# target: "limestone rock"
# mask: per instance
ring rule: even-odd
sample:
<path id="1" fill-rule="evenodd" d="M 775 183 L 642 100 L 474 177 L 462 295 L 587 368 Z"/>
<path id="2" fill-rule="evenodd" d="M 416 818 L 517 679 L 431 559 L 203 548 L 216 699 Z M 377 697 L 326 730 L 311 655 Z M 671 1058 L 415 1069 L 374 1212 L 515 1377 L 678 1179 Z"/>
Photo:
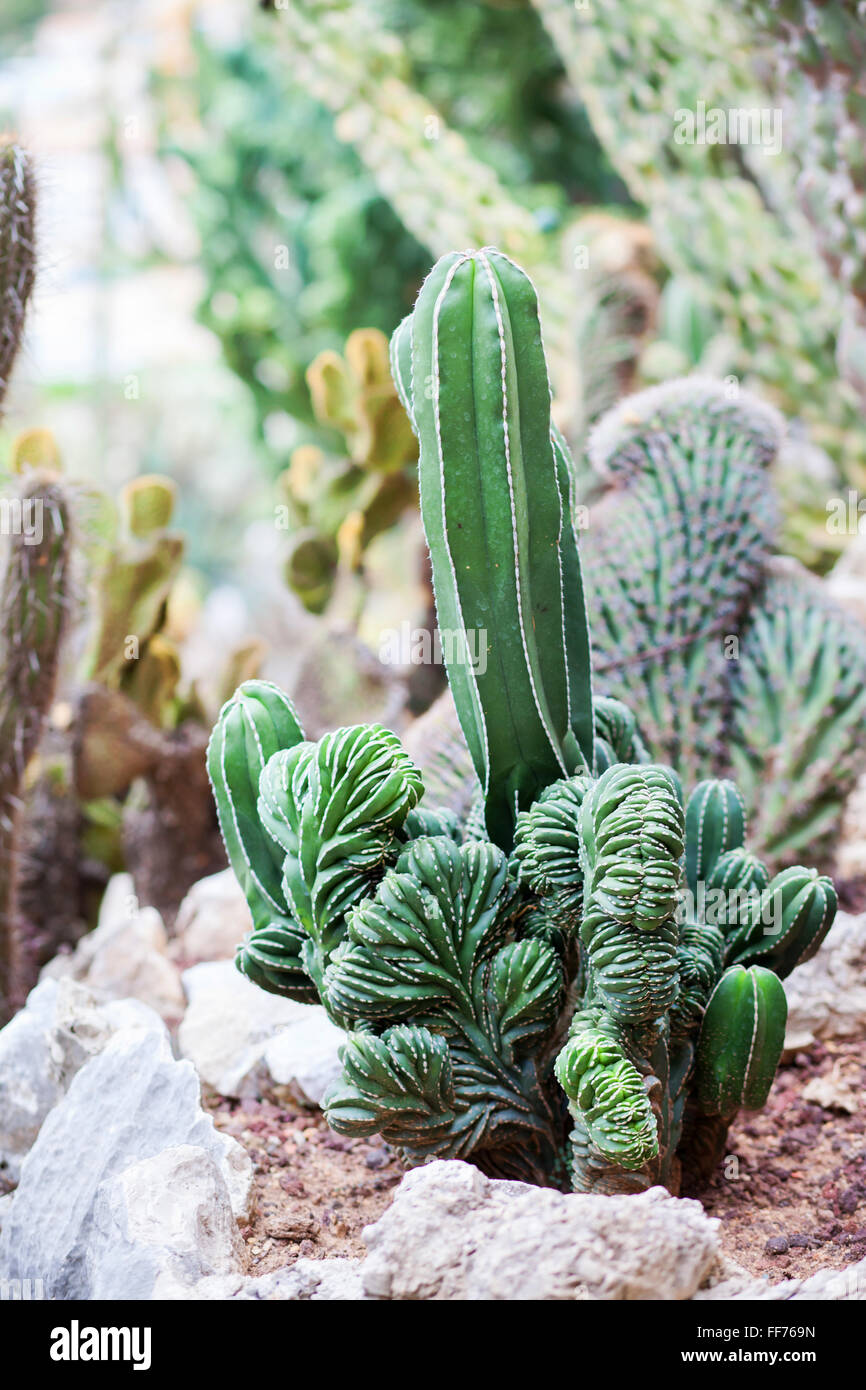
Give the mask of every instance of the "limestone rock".
<path id="1" fill-rule="evenodd" d="M 800 1050 L 816 1039 L 841 1038 L 860 1034 L 866 1014 L 866 914 L 855 916 L 841 912 L 816 956 L 797 968 L 785 982 L 788 1007 L 786 1050 Z"/>
<path id="2" fill-rule="evenodd" d="M 97 1300 L 160 1298 L 160 1283 L 190 1287 L 204 1277 L 230 1274 L 242 1268 L 243 1248 L 225 1180 L 215 1160 L 202 1147 L 179 1145 L 131 1165 L 98 1187 L 93 1212 L 93 1233 L 87 1253 L 87 1263 L 92 1271 L 89 1298 Z"/>
<path id="3" fill-rule="evenodd" d="M 187 965 L 233 958 L 237 946 L 253 925 L 244 895 L 231 868 L 200 880 L 192 887 L 179 908 L 170 954 Z"/>
<path id="4" fill-rule="evenodd" d="M 168 937 L 160 914 L 154 908 L 138 906 L 129 875 L 117 875 L 110 882 L 104 896 L 96 929 L 82 938 L 71 955 L 58 957 L 44 968 L 43 977 L 69 977 L 85 983 L 104 999 L 136 998 L 147 1004 L 169 1022 L 175 1022 L 182 1014 L 185 1001 L 179 970 L 167 956 Z"/>
<path id="5" fill-rule="evenodd" d="M 164 1025 L 158 1015 L 137 1000 L 100 1001 L 89 989 L 70 978 L 50 979 L 43 980 L 30 994 L 25 1006 L 0 1033 L 0 1175 L 11 1184 L 18 1181 L 22 1161 L 34 1142 L 47 1115 L 67 1089 L 74 1075 L 117 1031 L 129 1027 L 150 1028 L 164 1035 Z"/>
<path id="6" fill-rule="evenodd" d="M 366 1299 L 361 1280 L 362 1261 L 348 1258 L 313 1260 L 301 1258 L 291 1265 L 260 1277 L 245 1277 L 237 1275 L 213 1276 L 204 1278 L 191 1288 L 177 1282 L 173 1284 L 167 1280 L 159 1286 L 159 1296 L 168 1299 L 267 1301 L 359 1301 Z"/>
<path id="7" fill-rule="evenodd" d="M 220 1095 L 243 1098 L 271 1095 L 282 1098 L 289 1094 L 303 1102 L 318 1104 L 328 1084 L 340 1074 L 338 1049 L 344 1040 L 343 1032 L 331 1024 L 321 1006 L 298 1003 L 263 991 L 240 974 L 230 960 L 196 964 L 182 974 L 189 1004 L 178 1034 L 180 1052 L 194 1063 L 204 1084 Z"/>
<path id="8" fill-rule="evenodd" d="M 198 1078 L 190 1063 L 174 1059 L 166 1035 L 141 1027 L 118 1032 L 74 1077 L 65 1096 L 51 1110 L 22 1166 L 20 1182 L 0 1232 L 0 1278 L 24 1278 L 38 1270 L 49 1298 L 91 1298 L 101 1275 L 89 1251 L 98 1249 L 107 1210 L 118 1210 L 117 1190 L 105 1187 L 133 1166 L 177 1147 L 200 1148 L 222 1175 L 236 1219 L 248 1216 L 252 1177 L 250 1158 L 235 1140 L 214 1130 L 212 1118 L 201 1110 Z"/>
<path id="9" fill-rule="evenodd" d="M 405 1175 L 389 1210 L 362 1234 L 370 1252 L 363 1266 L 363 1288 L 370 1297 L 397 1299 L 518 1300 L 568 1300 L 586 1298 L 613 1300 L 678 1300 L 690 1298 L 704 1282 L 717 1256 L 717 1221 L 706 1216 L 699 1202 L 674 1198 L 660 1187 L 635 1196 L 616 1197 L 561 1193 L 517 1183 L 490 1180 L 465 1162 L 438 1160 Z"/>

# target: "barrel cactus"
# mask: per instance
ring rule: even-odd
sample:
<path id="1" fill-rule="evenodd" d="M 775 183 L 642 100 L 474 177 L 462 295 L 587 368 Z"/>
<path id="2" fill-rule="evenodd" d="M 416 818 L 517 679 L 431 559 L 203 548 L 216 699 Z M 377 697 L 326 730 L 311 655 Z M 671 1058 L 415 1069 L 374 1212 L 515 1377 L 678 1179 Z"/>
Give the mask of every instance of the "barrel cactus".
<path id="1" fill-rule="evenodd" d="M 632 711 L 614 698 L 592 694 L 585 594 L 572 511 L 573 465 L 551 421 L 550 391 L 534 286 L 514 262 L 490 248 L 445 256 L 434 268 L 392 343 L 393 374 L 419 441 L 422 514 L 429 547 L 449 681 L 474 772 L 478 798 L 467 820 L 427 802 L 424 778 L 396 735 L 378 725 L 343 728 L 310 742 L 283 692 L 265 682 L 246 682 L 225 706 L 211 738 L 208 764 L 227 852 L 252 909 L 253 929 L 237 952 L 239 969 L 264 989 L 304 1000 L 317 997 L 346 1035 L 342 1078 L 324 1100 L 330 1124 L 343 1135 L 382 1134 L 410 1164 L 435 1156 L 469 1159 L 487 1173 L 584 1191 L 617 1192 L 703 1180 L 735 1111 L 764 1104 L 781 1052 L 786 1018 L 781 978 L 819 947 L 836 911 L 832 883 L 812 870 L 797 868 L 775 877 L 745 848 L 746 818 L 740 793 L 730 780 L 704 780 L 686 800 L 676 772 L 651 760 Z"/>

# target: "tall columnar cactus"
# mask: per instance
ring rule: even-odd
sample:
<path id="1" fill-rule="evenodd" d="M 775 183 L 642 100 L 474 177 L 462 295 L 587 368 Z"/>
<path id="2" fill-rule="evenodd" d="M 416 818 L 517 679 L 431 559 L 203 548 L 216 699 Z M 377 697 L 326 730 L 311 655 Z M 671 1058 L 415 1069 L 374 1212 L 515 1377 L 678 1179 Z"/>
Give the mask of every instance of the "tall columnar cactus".
<path id="1" fill-rule="evenodd" d="M 443 256 L 425 282 L 412 315 L 395 334 L 395 375 L 419 437 L 422 518 L 434 563 L 434 581 L 440 630 L 447 631 L 446 662 L 464 733 L 485 797 L 487 827 L 493 839 L 508 849 L 516 815 L 551 779 L 591 763 L 593 732 L 587 630 L 579 559 L 570 510 L 570 470 L 561 439 L 552 432 L 549 385 L 534 288 L 521 269 L 497 251 Z"/>
<path id="2" fill-rule="evenodd" d="M 0 499 L 0 540 L 5 551 L 0 590 L 0 1021 L 4 1021 L 21 1000 L 26 988 L 23 931 L 17 897 L 20 862 L 21 813 L 27 770 L 39 745 L 53 701 L 61 648 L 68 621 L 71 584 L 70 504 L 67 490 L 56 473 L 28 470 L 17 477 Z"/>
<path id="3" fill-rule="evenodd" d="M 237 958 L 241 970 L 266 989 L 300 999 L 316 995 L 346 1034 L 342 1079 L 325 1098 L 329 1122 L 344 1135 L 382 1134 L 411 1164 L 436 1155 L 470 1159 L 488 1173 L 585 1191 L 615 1192 L 704 1180 L 735 1112 L 764 1104 L 781 1053 L 786 1015 L 781 978 L 818 948 L 836 912 L 832 883 L 812 870 L 793 867 L 774 878 L 745 845 L 746 820 L 741 797 L 730 781 L 705 781 L 685 803 L 676 772 L 651 762 L 631 711 L 612 698 L 591 698 L 588 641 L 577 548 L 569 515 L 571 462 L 550 424 L 550 398 L 533 288 L 518 267 L 492 249 L 446 256 L 431 272 L 409 320 L 395 334 L 392 357 L 397 384 L 419 437 L 422 509 L 432 560 L 440 626 L 466 639 L 474 626 L 485 626 L 483 672 L 451 655 L 449 678 L 476 772 L 479 802 L 466 821 L 425 803 L 423 778 L 395 735 L 378 726 L 355 726 L 308 742 L 286 697 L 273 686 L 246 682 L 225 706 L 212 737 L 208 762 L 226 848 L 252 909 L 254 925 Z M 731 424 L 711 412 L 703 437 L 706 450 Z M 760 457 L 764 421 L 748 437 Z"/>
<path id="4" fill-rule="evenodd" d="M 0 409 L 3 404 L 12 369 L 21 344 L 28 302 L 34 285 L 36 265 L 35 238 L 35 178 L 29 157 L 21 147 L 13 143 L 0 144 Z"/>

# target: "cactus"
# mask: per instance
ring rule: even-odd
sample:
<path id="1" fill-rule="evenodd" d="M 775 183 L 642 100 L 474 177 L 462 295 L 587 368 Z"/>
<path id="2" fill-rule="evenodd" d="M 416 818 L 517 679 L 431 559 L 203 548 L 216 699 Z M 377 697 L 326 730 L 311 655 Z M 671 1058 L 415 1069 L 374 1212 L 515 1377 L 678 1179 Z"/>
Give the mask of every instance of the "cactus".
<path id="1" fill-rule="evenodd" d="M 751 27 L 736 10 L 768 12 L 770 5 L 717 6 L 710 0 L 657 0 L 650 11 L 633 0 L 596 0 L 585 6 L 563 0 L 532 0 L 584 105 L 600 143 L 637 202 L 646 207 L 660 257 L 718 317 L 730 343 L 729 371 L 762 381 L 783 409 L 802 415 L 819 441 L 853 477 L 865 457 L 856 399 L 839 387 L 837 366 L 843 298 L 835 278 L 815 256 L 808 224 L 792 194 L 798 172 L 789 154 L 794 116 L 786 117 L 780 147 L 770 156 L 753 140 L 710 143 L 678 138 L 680 117 L 704 111 L 766 111 L 775 103 L 752 72 Z M 824 154 L 824 180 L 806 185 L 819 219 L 845 195 L 835 171 L 858 167 L 858 121 Z M 824 129 L 841 98 L 832 95 L 836 68 L 827 60 L 816 78 L 817 102 L 788 84 L 789 105 L 798 107 L 796 120 Z M 851 30 L 861 24 L 850 4 L 774 6 L 773 30 L 787 29 L 791 11 L 809 10 L 828 31 L 841 27 L 837 16 L 848 9 L 844 24 Z M 857 72 L 863 33 L 845 54 L 845 38 L 837 32 L 833 53 L 844 52 L 843 69 Z M 851 199 L 853 221 L 861 226 L 861 203 Z M 811 25 L 804 25 L 807 67 Z M 840 230 L 847 219 L 830 217 L 830 224 Z M 856 91 L 851 91 L 851 110 L 856 110 Z"/>
<path id="2" fill-rule="evenodd" d="M 21 344 L 27 308 L 35 280 L 36 261 L 35 244 L 35 179 L 30 159 L 21 147 L 13 143 L 0 143 L 0 410 L 6 394 L 13 366 Z"/>
<path id="3" fill-rule="evenodd" d="M 68 623 L 71 593 L 71 510 L 68 491 L 56 472 L 24 469 L 0 500 L 0 529 L 6 550 L 0 595 L 0 1022 L 5 1021 L 27 992 L 29 974 L 18 902 L 23 800 L 27 770 L 39 746 L 53 702 L 61 650 Z"/>
<path id="4" fill-rule="evenodd" d="M 96 613 L 90 649 L 84 660 L 82 678 L 129 694 L 128 686 L 139 678 L 140 664 L 163 624 L 167 599 L 182 563 L 184 548 L 183 537 L 169 529 L 174 509 L 176 490 L 171 480 L 156 475 L 138 477 L 122 489 L 114 535 L 105 564 L 99 576 Z M 152 672 L 148 681 L 149 703 L 142 706 L 155 723 L 162 724 L 176 681 L 172 678 L 170 655 L 163 649 L 161 680 Z"/>
<path id="5" fill-rule="evenodd" d="M 842 325 L 836 350 L 840 369 L 866 404 L 866 170 L 861 152 L 866 94 L 866 51 L 862 7 L 854 0 L 834 0 L 830 5 L 804 0 L 781 4 L 776 0 L 738 0 L 738 7 L 746 25 L 762 40 L 758 59 L 763 72 L 770 71 L 774 97 L 783 109 L 787 147 L 797 166 L 797 195 L 829 272 L 843 290 Z"/>
<path id="6" fill-rule="evenodd" d="M 306 374 L 316 418 L 322 425 L 342 435 L 348 456 L 338 458 L 309 443 L 296 449 L 279 481 L 293 527 L 285 569 L 287 583 L 311 612 L 322 613 L 331 602 L 341 574 L 363 578 L 363 560 L 370 543 L 418 500 L 414 474 L 417 446 L 390 374 L 387 338 L 375 329 L 356 330 L 347 339 L 344 358 L 332 351 L 323 352 L 312 362 Z"/>
<path id="7" fill-rule="evenodd" d="M 826 853 L 863 760 L 858 732 L 866 709 L 866 653 L 857 624 L 823 597 L 817 583 L 791 565 L 786 572 L 773 555 L 775 511 L 767 469 L 775 457 L 784 429 L 778 415 L 746 394 L 703 378 L 689 378 L 630 397 L 599 423 L 589 444 L 590 463 L 609 491 L 591 514 L 584 551 L 591 598 L 594 668 L 600 689 L 640 710 L 642 727 L 652 755 L 671 762 L 688 784 L 710 775 L 734 776 L 749 808 L 756 848 L 774 865 L 789 862 L 801 851 Z"/>
<path id="8" fill-rule="evenodd" d="M 825 596 L 818 581 L 774 555 L 776 510 L 768 472 L 782 439 L 783 423 L 777 413 L 740 390 L 706 378 L 692 377 L 629 397 L 600 421 L 589 441 L 590 465 L 606 492 L 590 512 L 582 547 L 593 641 L 593 663 L 597 689 L 640 711 L 641 728 L 652 757 L 672 763 L 688 786 L 710 776 L 733 777 L 749 811 L 754 846 L 775 869 L 805 852 L 826 856 L 831 852 L 847 798 L 865 762 L 860 731 L 866 709 L 866 650 L 859 624 Z M 464 813 L 475 783 L 448 693 L 407 738 L 437 798 Z"/>
<path id="9" fill-rule="evenodd" d="M 737 787 L 725 780 L 704 781 L 685 803 L 677 773 L 651 761 L 632 712 L 610 696 L 593 699 L 579 555 L 569 514 L 572 464 L 550 421 L 550 395 L 533 286 L 514 262 L 490 249 L 447 255 L 434 268 L 391 346 L 395 378 L 419 438 L 422 512 L 431 555 L 440 627 L 462 636 L 484 623 L 486 669 L 467 668 L 456 642 L 447 671 L 477 780 L 477 803 L 466 821 L 427 802 L 423 777 L 395 735 L 378 726 L 355 725 L 306 741 L 291 705 L 275 687 L 247 682 L 226 705 L 212 737 L 208 762 L 226 848 L 253 912 L 254 928 L 238 952 L 240 970 L 265 988 L 300 999 L 315 994 L 345 1034 L 342 1080 L 324 1098 L 329 1122 L 342 1135 L 382 1134 L 410 1164 L 435 1156 L 467 1158 L 488 1173 L 583 1191 L 626 1192 L 703 1175 L 738 1107 L 762 1105 L 778 1063 L 785 1006 L 780 978 L 817 949 L 836 912 L 832 883 L 808 868 L 795 867 L 774 878 L 745 846 L 746 818 Z M 709 472 L 718 483 L 715 444 L 734 430 L 730 412 L 709 410 L 701 438 Z M 768 418 L 745 408 L 746 439 L 734 432 L 745 459 L 764 462 Z M 640 465 L 625 448 L 616 455 L 620 474 Z"/>

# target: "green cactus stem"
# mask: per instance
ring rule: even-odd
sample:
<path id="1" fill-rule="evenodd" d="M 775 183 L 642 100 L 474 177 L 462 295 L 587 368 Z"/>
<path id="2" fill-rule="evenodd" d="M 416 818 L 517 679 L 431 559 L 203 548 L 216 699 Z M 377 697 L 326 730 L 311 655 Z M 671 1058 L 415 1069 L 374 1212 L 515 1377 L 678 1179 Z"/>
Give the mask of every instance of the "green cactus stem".
<path id="1" fill-rule="evenodd" d="M 422 517 L 432 558 L 439 627 L 466 639 L 454 645 L 448 673 L 466 740 L 484 791 L 488 831 L 503 847 L 510 847 L 516 815 L 553 779 L 592 763 L 593 729 L 587 634 L 578 551 L 563 492 L 561 449 L 551 439 L 550 393 L 534 288 L 522 271 L 495 250 L 443 256 L 424 283 L 409 325 L 402 325 L 393 358 L 405 364 L 407 342 L 411 340 L 411 415 L 420 441 Z M 470 635 L 484 636 L 484 661 L 472 663 Z M 408 376 L 401 370 L 401 392 L 408 391 Z"/>
<path id="2" fill-rule="evenodd" d="M 0 143 L 0 410 L 3 404 L 14 364 L 21 345 L 28 303 L 34 286 L 36 267 L 35 234 L 36 185 L 31 160 L 25 151 L 15 143 Z"/>
<path id="3" fill-rule="evenodd" d="M 17 898 L 22 804 L 26 773 L 40 743 L 52 705 L 61 650 L 68 623 L 71 591 L 71 560 L 70 505 L 66 489 L 56 474 L 27 472 L 0 500 L 0 508 L 5 554 L 0 595 L 0 1016 L 4 1021 L 21 1002 L 27 986 L 27 964 Z"/>

